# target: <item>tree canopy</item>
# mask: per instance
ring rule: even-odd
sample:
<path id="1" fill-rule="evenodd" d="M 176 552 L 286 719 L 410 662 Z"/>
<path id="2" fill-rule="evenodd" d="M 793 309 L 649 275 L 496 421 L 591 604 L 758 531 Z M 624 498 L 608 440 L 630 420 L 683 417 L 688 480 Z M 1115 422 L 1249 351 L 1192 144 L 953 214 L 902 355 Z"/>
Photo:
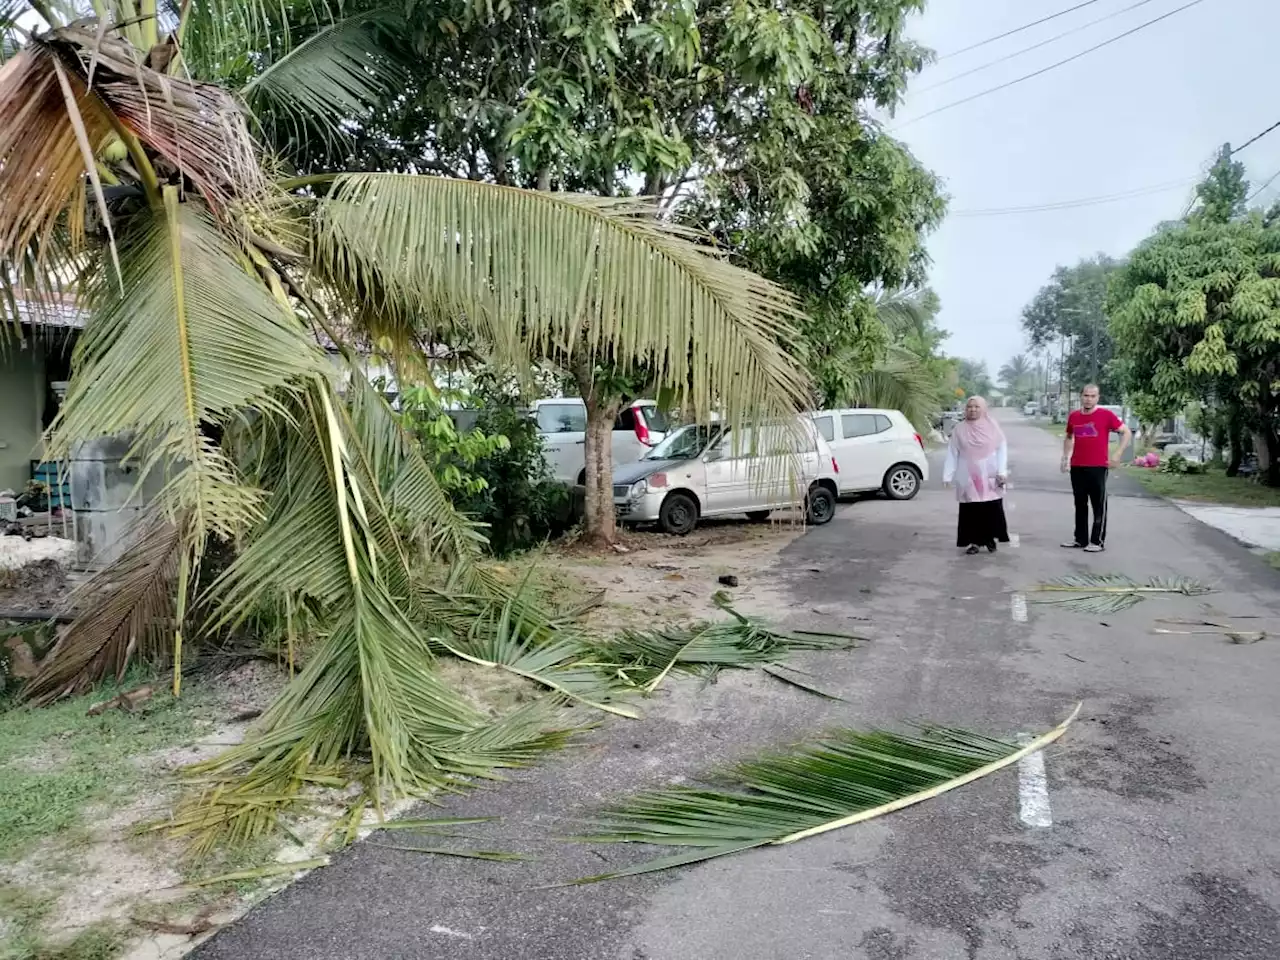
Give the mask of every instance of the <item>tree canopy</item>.
<path id="1" fill-rule="evenodd" d="M 1104 397 L 1115 397 L 1119 385 L 1110 366 L 1114 351 L 1106 307 L 1108 283 L 1120 264 L 1101 252 L 1070 267 L 1058 266 L 1048 283 L 1040 289 L 1022 313 L 1022 324 L 1033 350 L 1055 345 L 1064 337 L 1071 343 L 1063 372 L 1066 382 L 1074 389 L 1093 381 L 1098 384 Z"/>
<path id="2" fill-rule="evenodd" d="M 1276 441 L 1280 415 L 1280 230 L 1260 212 L 1244 210 L 1248 186 L 1239 167 L 1226 146 L 1198 192 L 1201 204 L 1184 223 L 1166 226 L 1138 246 L 1113 282 L 1109 302 L 1118 361 L 1125 383 L 1147 410 L 1169 415 L 1195 400 L 1210 400 L 1235 411 L 1266 445 L 1269 482 L 1280 485 L 1280 442 Z"/>

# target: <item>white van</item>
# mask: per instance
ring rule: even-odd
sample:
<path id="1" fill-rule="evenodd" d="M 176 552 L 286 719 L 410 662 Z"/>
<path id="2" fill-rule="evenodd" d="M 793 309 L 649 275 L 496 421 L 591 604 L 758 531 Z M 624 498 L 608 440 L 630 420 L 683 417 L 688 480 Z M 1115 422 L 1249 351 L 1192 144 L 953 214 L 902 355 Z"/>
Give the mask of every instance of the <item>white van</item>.
<path id="1" fill-rule="evenodd" d="M 839 493 L 843 495 L 880 490 L 892 500 L 911 500 L 930 476 L 923 440 L 903 414 L 896 410 L 858 409 L 821 410 L 811 414 L 820 434 L 830 447 L 838 465 Z"/>
<path id="2" fill-rule="evenodd" d="M 585 485 L 585 447 L 586 413 L 584 401 L 580 398 L 552 398 L 535 401 L 533 412 L 544 447 L 544 455 L 553 478 L 567 484 Z M 654 400 L 636 400 L 624 407 L 616 419 L 612 435 L 612 457 L 615 464 L 637 461 L 666 436 L 667 423 Z"/>
<path id="3" fill-rule="evenodd" d="M 701 518 L 740 514 L 755 522 L 766 521 L 774 510 L 802 507 L 807 524 L 825 525 L 835 516 L 837 496 L 837 469 L 832 452 L 812 426 L 802 420 L 791 425 L 776 421 L 732 431 L 718 423 L 689 425 L 674 431 L 636 463 L 615 465 L 613 476 L 613 500 L 618 521 L 631 524 L 656 523 L 668 534 L 683 535 L 691 532 Z"/>

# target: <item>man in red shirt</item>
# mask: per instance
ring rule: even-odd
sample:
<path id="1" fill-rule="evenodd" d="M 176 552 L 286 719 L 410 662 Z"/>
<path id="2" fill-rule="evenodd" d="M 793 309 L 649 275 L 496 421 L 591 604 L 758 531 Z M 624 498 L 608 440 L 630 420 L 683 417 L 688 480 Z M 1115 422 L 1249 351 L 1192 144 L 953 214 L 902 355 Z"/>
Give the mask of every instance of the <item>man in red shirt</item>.
<path id="1" fill-rule="evenodd" d="M 1061 466 L 1063 472 L 1070 471 L 1075 507 L 1074 538 L 1063 547 L 1083 549 L 1087 552 L 1101 552 L 1104 548 L 1106 534 L 1107 502 L 1106 488 L 1109 467 L 1119 466 L 1119 458 L 1131 440 L 1131 430 L 1112 411 L 1099 407 L 1099 387 L 1090 383 L 1081 392 L 1081 409 L 1070 412 L 1067 421 Z M 1113 431 L 1121 433 L 1121 442 L 1114 458 L 1110 454 L 1110 435 Z M 1093 513 L 1092 527 L 1089 522 L 1090 505 Z"/>

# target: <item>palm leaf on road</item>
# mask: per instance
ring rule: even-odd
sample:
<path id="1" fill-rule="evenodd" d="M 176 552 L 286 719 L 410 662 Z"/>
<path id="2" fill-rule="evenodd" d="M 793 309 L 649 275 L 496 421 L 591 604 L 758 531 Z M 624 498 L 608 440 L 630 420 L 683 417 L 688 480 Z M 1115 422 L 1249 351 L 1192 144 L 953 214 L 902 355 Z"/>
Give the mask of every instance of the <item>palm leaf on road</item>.
<path id="1" fill-rule="evenodd" d="M 1067 720 L 1024 746 L 953 728 L 925 727 L 913 736 L 877 731 L 837 730 L 798 750 L 744 762 L 724 773 L 729 786 L 719 789 L 680 786 L 642 793 L 610 810 L 597 822 L 600 832 L 582 839 L 591 842 L 637 842 L 693 849 L 575 882 L 584 883 L 658 871 L 762 846 L 786 844 L 857 823 L 927 800 L 1003 769 L 1061 737 L 1080 710 L 1079 704 Z"/>
<path id="2" fill-rule="evenodd" d="M 1071 594 L 1065 597 L 1038 599 L 1032 602 L 1058 605 L 1068 609 L 1092 614 L 1120 612 L 1136 605 L 1150 595 L 1171 595 L 1196 596 L 1211 592 L 1210 586 L 1192 578 L 1180 577 L 1152 577 L 1144 584 L 1123 575 L 1113 574 L 1086 574 L 1064 577 L 1037 585 L 1034 589 L 1038 592 Z"/>

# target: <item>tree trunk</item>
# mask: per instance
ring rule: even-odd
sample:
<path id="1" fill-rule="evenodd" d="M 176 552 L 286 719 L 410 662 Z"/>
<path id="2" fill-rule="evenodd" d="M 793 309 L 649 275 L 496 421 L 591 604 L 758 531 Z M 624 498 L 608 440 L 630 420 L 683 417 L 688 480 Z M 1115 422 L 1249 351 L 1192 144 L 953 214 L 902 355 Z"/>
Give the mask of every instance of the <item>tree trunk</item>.
<path id="1" fill-rule="evenodd" d="M 1277 437 L 1275 429 L 1268 423 L 1263 429 L 1263 433 L 1267 463 L 1265 467 L 1266 484 L 1271 487 L 1280 487 L 1280 438 Z"/>
<path id="2" fill-rule="evenodd" d="M 620 399 L 600 396 L 590 362 L 579 360 L 574 363 L 571 371 L 584 402 L 587 417 L 584 454 L 585 466 L 585 501 L 583 538 L 587 543 L 600 546 L 612 544 L 616 537 L 616 522 L 612 493 L 612 431 L 620 406 Z"/>
<path id="3" fill-rule="evenodd" d="M 1228 425 L 1227 447 L 1229 451 L 1229 455 L 1226 472 L 1227 476 L 1232 477 L 1238 476 L 1244 455 L 1244 433 L 1243 428 L 1237 418 L 1233 417 Z"/>
<path id="4" fill-rule="evenodd" d="M 1252 431 L 1253 451 L 1256 456 L 1258 469 L 1261 472 L 1268 471 L 1270 466 L 1270 450 L 1264 433 L 1259 430 Z"/>

